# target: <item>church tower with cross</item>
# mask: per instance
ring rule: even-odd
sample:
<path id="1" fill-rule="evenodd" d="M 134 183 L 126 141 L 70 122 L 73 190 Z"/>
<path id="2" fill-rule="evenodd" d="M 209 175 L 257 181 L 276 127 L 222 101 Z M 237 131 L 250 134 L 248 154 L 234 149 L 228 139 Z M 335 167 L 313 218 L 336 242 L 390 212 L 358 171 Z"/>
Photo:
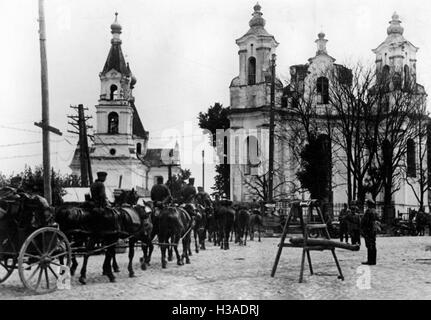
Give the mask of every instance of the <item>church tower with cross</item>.
<path id="1" fill-rule="evenodd" d="M 178 144 L 172 149 L 148 149 L 149 132 L 145 130 L 135 104 L 133 93 L 137 80 L 123 54 L 121 37 L 122 27 L 118 21 L 118 13 L 115 13 L 115 20 L 111 25 L 111 47 L 103 68 L 99 75 L 101 87 L 98 103 L 95 107 L 97 124 L 93 144 L 90 148 L 90 155 L 92 170 L 95 176 L 96 172 L 103 171 L 108 173 L 105 185 L 110 192 L 117 188 L 138 190 L 143 195 L 147 194 L 159 176 L 163 176 L 165 183 L 168 178 L 168 167 L 172 164 L 173 174 L 179 172 L 179 157 Z M 71 165 L 73 172 L 79 175 L 79 155 L 77 151 Z"/>

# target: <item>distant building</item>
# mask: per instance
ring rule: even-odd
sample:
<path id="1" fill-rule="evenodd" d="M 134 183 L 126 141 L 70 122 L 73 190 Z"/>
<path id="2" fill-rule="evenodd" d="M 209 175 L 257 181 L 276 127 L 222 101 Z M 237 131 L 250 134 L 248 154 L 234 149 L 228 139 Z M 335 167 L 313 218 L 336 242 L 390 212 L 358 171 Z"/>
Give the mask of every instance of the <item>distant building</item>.
<path id="1" fill-rule="evenodd" d="M 180 172 L 180 160 L 178 143 L 171 149 L 148 149 L 149 132 L 145 130 L 135 104 L 135 99 L 132 93 L 137 81 L 124 57 L 121 46 L 122 42 L 121 38 L 122 28 L 118 22 L 116 13 L 115 21 L 111 26 L 112 34 L 111 47 L 103 69 L 99 76 L 101 84 L 101 91 L 99 101 L 96 106 L 97 124 L 94 142 L 90 149 L 90 154 L 93 176 L 99 171 L 104 171 L 108 173 L 107 180 L 105 184 L 108 190 L 112 191 L 118 188 L 129 189 L 134 188 L 143 195 L 147 195 L 159 176 L 163 177 L 165 183 L 168 179 L 168 165 L 172 165 L 172 175 Z M 70 166 L 74 174 L 80 175 L 79 149 L 77 149 Z"/>
<path id="2" fill-rule="evenodd" d="M 239 48 L 239 75 L 233 79 L 230 85 L 230 112 L 229 116 L 231 128 L 229 145 L 231 169 L 230 181 L 231 197 L 233 201 L 251 201 L 258 198 L 258 193 L 262 194 L 264 190 L 258 183 L 265 184 L 264 175 L 268 173 L 269 143 L 269 119 L 271 84 L 270 64 L 272 55 L 276 53 L 278 43 L 273 36 L 265 30 L 265 21 L 262 16 L 261 7 L 258 3 L 254 8 L 253 16 L 249 23 L 250 28 L 248 32 L 236 41 Z M 291 106 L 297 102 L 295 95 L 311 95 L 310 90 L 313 91 L 314 99 L 311 103 L 317 111 L 332 107 L 329 103 L 329 87 L 328 74 L 335 71 L 339 74 L 344 74 L 347 82 L 352 73 L 350 69 L 335 63 L 336 59 L 327 53 L 325 34 L 320 32 L 316 41 L 317 49 L 315 56 L 309 59 L 307 63 L 290 67 L 291 82 L 285 88 L 278 78 L 275 82 L 275 116 L 278 129 L 288 133 L 293 129 L 289 121 L 280 121 L 280 114 L 288 113 Z M 420 95 L 427 96 L 423 87 L 416 83 L 416 53 L 418 49 L 403 37 L 403 30 L 398 15 L 394 14 L 387 32 L 387 39 L 375 49 L 377 75 L 398 75 L 402 83 L 414 83 Z M 297 189 L 299 182 L 296 176 L 299 164 L 292 151 L 292 146 L 285 138 L 288 134 L 281 138 L 276 131 L 274 157 L 274 187 L 274 195 L 284 199 L 303 197 L 308 198 L 308 194 L 298 194 Z M 330 176 L 333 180 L 330 189 L 330 202 L 339 204 L 347 202 L 346 186 L 347 172 L 341 160 L 343 156 L 332 143 L 331 151 L 333 166 Z M 418 203 L 410 186 L 405 183 L 393 194 L 393 200 L 396 210 L 406 212 L 408 208 L 418 208 Z M 416 141 L 411 141 L 411 146 L 407 148 L 406 166 L 414 166 L 418 155 L 415 146 Z M 383 191 L 377 198 L 378 203 L 383 201 Z M 425 195 L 425 207 L 428 207 L 428 195 Z M 250 183 L 254 177 L 259 177 L 259 181 Z"/>

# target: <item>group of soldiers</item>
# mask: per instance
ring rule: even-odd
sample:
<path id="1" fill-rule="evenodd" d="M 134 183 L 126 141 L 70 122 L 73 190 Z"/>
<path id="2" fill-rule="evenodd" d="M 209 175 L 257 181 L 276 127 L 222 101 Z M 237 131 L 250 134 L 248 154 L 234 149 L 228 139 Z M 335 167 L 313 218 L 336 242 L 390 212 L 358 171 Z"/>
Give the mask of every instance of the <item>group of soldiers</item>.
<path id="1" fill-rule="evenodd" d="M 212 202 L 208 193 L 204 191 L 203 187 L 198 187 L 197 191 L 194 185 L 195 178 L 189 178 L 189 183 L 182 188 L 180 203 L 188 204 L 194 201 L 199 204 L 205 207 L 210 207 Z M 94 205 L 99 208 L 105 208 L 109 206 L 106 194 L 104 183 L 106 181 L 107 173 L 105 172 L 97 172 L 98 177 L 90 187 L 91 197 Z M 163 183 L 163 178 L 158 176 L 157 183 L 151 188 L 151 199 L 156 207 L 159 207 L 172 201 L 172 197 L 171 192 L 167 185 Z"/>
<path id="2" fill-rule="evenodd" d="M 194 184 L 195 178 L 189 178 L 189 183 L 182 188 L 181 193 L 181 197 L 179 201 L 184 204 L 189 204 L 195 202 L 205 207 L 211 207 L 212 203 L 211 199 L 208 193 L 204 191 L 204 188 L 202 187 L 195 188 Z M 170 190 L 166 184 L 163 184 L 163 178 L 158 176 L 157 184 L 152 187 L 151 192 L 151 199 L 156 206 L 159 206 L 167 203 L 172 200 L 172 196 Z"/>
<path id="3" fill-rule="evenodd" d="M 376 264 L 377 249 L 376 246 L 376 237 L 378 226 L 377 214 L 375 208 L 375 202 L 367 198 L 366 203 L 367 208 L 362 218 L 359 215 L 359 208 L 356 203 L 352 203 L 349 208 L 346 203 L 340 213 L 339 217 L 340 227 L 340 240 L 342 243 L 345 238 L 347 244 L 349 235 L 350 235 L 352 244 L 361 244 L 360 238 L 361 233 L 364 238 L 367 249 L 367 260 L 361 264 L 372 265 Z"/>

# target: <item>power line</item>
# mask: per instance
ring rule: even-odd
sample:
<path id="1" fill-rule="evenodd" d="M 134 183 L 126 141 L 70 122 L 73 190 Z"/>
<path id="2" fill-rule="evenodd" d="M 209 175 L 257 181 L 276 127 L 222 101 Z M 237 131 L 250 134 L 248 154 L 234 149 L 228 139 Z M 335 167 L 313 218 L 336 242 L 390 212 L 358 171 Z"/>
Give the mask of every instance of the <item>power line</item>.
<path id="1" fill-rule="evenodd" d="M 35 141 L 31 142 L 27 142 L 17 143 L 10 144 L 0 145 L 0 149 L 2 147 L 11 147 L 25 145 L 38 144 L 43 142 L 41 141 Z M 62 141 L 64 140 L 51 140 L 51 142 L 57 143 Z"/>
<path id="2" fill-rule="evenodd" d="M 37 153 L 39 154 L 24 155 L 18 156 L 4 157 L 0 158 L 0 160 L 16 159 L 23 158 L 27 158 L 39 156 L 42 156 L 42 153 Z M 55 155 L 61 153 L 59 150 L 58 152 L 52 153 L 51 154 L 51 155 Z M 65 150 L 63 151 L 61 152 L 63 152 L 67 151 Z"/>
<path id="3" fill-rule="evenodd" d="M 40 131 L 31 130 L 27 129 L 12 127 L 10 126 L 0 125 L 0 128 L 9 129 L 14 130 L 27 132 L 34 133 L 40 133 Z"/>

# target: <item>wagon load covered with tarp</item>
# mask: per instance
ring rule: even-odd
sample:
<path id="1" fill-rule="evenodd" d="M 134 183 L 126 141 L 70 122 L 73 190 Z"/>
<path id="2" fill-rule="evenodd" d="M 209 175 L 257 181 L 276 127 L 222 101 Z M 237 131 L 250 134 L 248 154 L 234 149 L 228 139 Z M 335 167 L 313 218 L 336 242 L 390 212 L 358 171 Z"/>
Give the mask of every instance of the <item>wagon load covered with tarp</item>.
<path id="1" fill-rule="evenodd" d="M 6 281 L 16 268 L 18 270 L 20 279 L 25 287 L 37 293 L 46 293 L 56 290 L 62 274 L 66 274 L 71 262 L 71 247 L 66 237 L 59 229 L 54 220 L 54 208 L 50 207 L 46 199 L 38 195 L 31 195 L 11 187 L 0 188 L 0 283 Z"/>

